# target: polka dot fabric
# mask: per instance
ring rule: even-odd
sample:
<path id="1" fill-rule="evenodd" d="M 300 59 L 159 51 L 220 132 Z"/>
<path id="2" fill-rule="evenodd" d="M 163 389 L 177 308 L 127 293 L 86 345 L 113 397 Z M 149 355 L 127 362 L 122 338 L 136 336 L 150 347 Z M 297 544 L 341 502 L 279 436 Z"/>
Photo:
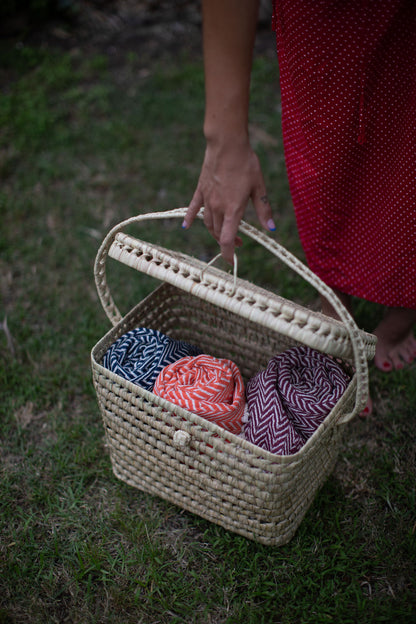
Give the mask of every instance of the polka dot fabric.
<path id="1" fill-rule="evenodd" d="M 275 0 L 273 21 L 276 32 L 282 103 L 282 126 L 287 170 L 300 236 L 309 266 L 327 284 L 348 294 L 393 307 L 416 308 L 416 1 L 405 0 Z"/>

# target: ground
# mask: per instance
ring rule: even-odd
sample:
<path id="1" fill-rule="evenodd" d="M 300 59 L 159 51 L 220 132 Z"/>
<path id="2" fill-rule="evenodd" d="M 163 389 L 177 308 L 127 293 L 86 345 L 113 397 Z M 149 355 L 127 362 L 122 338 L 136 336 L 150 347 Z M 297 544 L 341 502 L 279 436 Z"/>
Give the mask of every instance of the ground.
<path id="1" fill-rule="evenodd" d="M 256 624 L 260 622 L 299 624 L 390 622 L 408 624 L 416 611 L 415 425 L 416 397 L 414 366 L 387 374 L 371 369 L 372 394 L 377 406 L 372 415 L 349 423 L 336 469 L 317 496 L 292 542 L 281 548 L 268 548 L 223 530 L 164 501 L 123 484 L 113 476 L 90 372 L 90 349 L 109 328 L 93 285 L 93 263 L 99 244 L 111 225 L 141 211 L 165 210 L 186 204 L 197 180 L 202 153 L 203 79 L 201 68 L 201 24 L 196 1 L 78 2 L 82 9 L 72 20 L 59 18 L 31 28 L 21 17 L 0 30 L 3 61 L 0 65 L 0 381 L 2 392 L 0 404 L 0 623 L 27 624 L 137 624 L 143 622 L 166 624 Z M 252 135 L 279 218 L 278 240 L 299 257 L 302 253 L 296 232 L 282 149 L 274 39 L 268 19 L 259 24 L 257 50 L 268 58 L 256 58 L 252 81 Z M 316 300 L 316 292 L 248 242 L 239 258 L 239 273 L 254 283 L 274 284 L 285 298 L 307 304 Z M 213 258 L 217 246 L 204 230 L 197 235 L 166 224 L 161 231 L 162 245 Z M 125 267 L 113 266 L 109 282 L 123 313 L 149 293 L 146 284 Z M 359 304 L 357 317 L 360 327 L 375 327 L 373 307 Z M 39 53 L 35 46 L 67 50 L 69 54 Z"/>
<path id="2" fill-rule="evenodd" d="M 0 27 L 0 36 L 4 39 L 15 39 L 17 45 L 37 45 L 61 48 L 68 50 L 80 49 L 86 55 L 96 52 L 106 52 L 115 65 L 124 60 L 126 53 L 135 53 L 146 64 L 153 60 L 158 60 L 183 53 L 201 55 L 201 17 L 199 0 L 178 0 L 174 2 L 150 0 L 93 0 L 89 2 L 69 2 L 71 10 L 41 24 L 31 23 L 26 15 L 19 15 L 9 19 Z M 273 35 L 271 37 L 271 0 L 263 0 L 261 4 L 256 45 L 256 53 L 275 55 Z"/>

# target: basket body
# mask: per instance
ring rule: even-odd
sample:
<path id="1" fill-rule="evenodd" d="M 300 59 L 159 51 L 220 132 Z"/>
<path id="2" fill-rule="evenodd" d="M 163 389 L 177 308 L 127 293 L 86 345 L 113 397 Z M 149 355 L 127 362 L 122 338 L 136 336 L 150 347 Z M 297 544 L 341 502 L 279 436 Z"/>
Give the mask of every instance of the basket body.
<path id="1" fill-rule="evenodd" d="M 199 298 L 165 282 L 123 318 L 97 343 L 92 352 L 93 379 L 104 424 L 113 470 L 116 476 L 133 487 L 159 496 L 185 509 L 241 535 L 267 545 L 282 545 L 290 540 L 303 518 L 317 491 L 332 471 L 337 458 L 344 425 L 341 418 L 350 412 L 354 404 L 357 380 L 355 375 L 337 405 L 298 453 L 288 456 L 274 455 L 167 401 L 131 383 L 101 366 L 102 357 L 110 345 L 125 332 L 139 326 L 156 329 L 172 337 L 198 345 L 202 350 L 214 356 L 231 359 L 237 364 L 245 381 L 266 366 L 272 356 L 298 343 L 294 339 Z"/>

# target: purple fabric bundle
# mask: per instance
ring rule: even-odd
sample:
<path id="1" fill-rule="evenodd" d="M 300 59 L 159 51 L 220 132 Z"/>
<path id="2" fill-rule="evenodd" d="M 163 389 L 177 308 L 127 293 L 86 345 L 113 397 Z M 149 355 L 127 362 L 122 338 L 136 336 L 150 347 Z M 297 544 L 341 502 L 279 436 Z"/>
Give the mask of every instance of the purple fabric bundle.
<path id="1" fill-rule="evenodd" d="M 266 370 L 260 372 L 249 381 L 246 387 L 246 395 L 250 421 L 245 425 L 245 436 L 247 440 L 275 454 L 288 455 L 296 453 L 314 432 L 336 404 L 347 388 L 350 378 L 340 365 L 330 357 L 306 346 L 292 348 L 272 358 L 269 362 Z"/>

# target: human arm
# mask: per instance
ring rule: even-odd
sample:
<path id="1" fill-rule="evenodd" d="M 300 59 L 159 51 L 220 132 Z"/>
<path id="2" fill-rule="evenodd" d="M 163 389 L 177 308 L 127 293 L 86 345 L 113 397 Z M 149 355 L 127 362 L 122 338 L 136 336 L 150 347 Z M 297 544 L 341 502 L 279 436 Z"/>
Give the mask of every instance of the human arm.
<path id="1" fill-rule="evenodd" d="M 259 0 L 202 0 L 205 85 L 205 106 L 204 133 L 206 140 L 206 151 L 197 187 L 186 214 L 184 226 L 189 228 L 201 206 L 205 206 L 204 223 L 219 243 L 223 257 L 232 263 L 234 247 L 240 242 L 237 236 L 238 226 L 244 214 L 248 201 L 252 200 L 260 222 L 266 229 L 274 229 L 271 210 L 259 161 L 250 145 L 248 129 L 249 99 L 252 58 L 257 22 Z"/>

